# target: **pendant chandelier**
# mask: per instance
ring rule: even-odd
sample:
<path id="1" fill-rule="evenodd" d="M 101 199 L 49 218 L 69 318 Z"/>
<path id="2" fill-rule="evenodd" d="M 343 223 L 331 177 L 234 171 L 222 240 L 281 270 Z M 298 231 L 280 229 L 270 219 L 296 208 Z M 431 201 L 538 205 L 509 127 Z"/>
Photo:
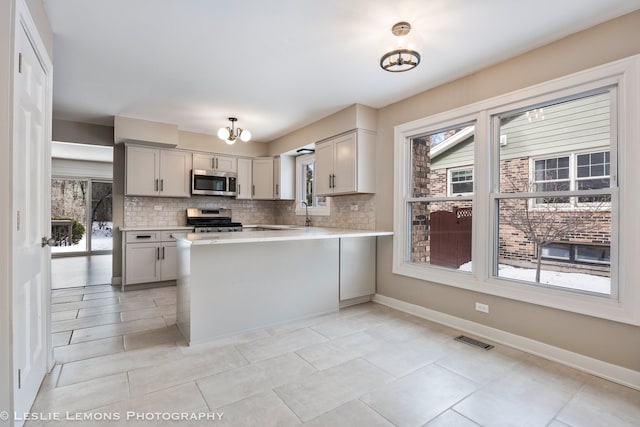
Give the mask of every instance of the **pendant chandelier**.
<path id="1" fill-rule="evenodd" d="M 414 68 L 420 63 L 421 57 L 418 52 L 405 46 L 405 36 L 411 31 L 411 25 L 407 22 L 399 22 L 392 26 L 391 30 L 394 36 L 398 37 L 398 47 L 395 49 L 390 51 L 383 55 L 380 61 L 380 65 L 385 71 L 394 72 L 402 72 L 410 70 Z"/>
<path id="2" fill-rule="evenodd" d="M 231 127 L 223 127 L 218 130 L 217 135 L 219 139 L 224 140 L 227 144 L 231 145 L 235 143 L 238 138 L 245 142 L 249 141 L 251 138 L 251 134 L 249 130 L 239 128 L 235 128 L 235 123 L 238 119 L 234 117 L 229 117 L 228 119 L 231 123 Z"/>

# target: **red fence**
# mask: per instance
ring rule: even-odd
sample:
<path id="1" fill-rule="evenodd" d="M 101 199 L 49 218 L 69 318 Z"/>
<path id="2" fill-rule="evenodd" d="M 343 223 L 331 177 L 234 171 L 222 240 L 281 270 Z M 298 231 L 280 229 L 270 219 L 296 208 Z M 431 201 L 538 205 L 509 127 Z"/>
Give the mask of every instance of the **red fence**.
<path id="1" fill-rule="evenodd" d="M 430 214 L 429 228 L 430 240 L 430 264 L 452 268 L 456 268 L 465 263 L 471 261 L 472 208 L 453 208 L 453 212 L 445 211 L 437 211 Z"/>

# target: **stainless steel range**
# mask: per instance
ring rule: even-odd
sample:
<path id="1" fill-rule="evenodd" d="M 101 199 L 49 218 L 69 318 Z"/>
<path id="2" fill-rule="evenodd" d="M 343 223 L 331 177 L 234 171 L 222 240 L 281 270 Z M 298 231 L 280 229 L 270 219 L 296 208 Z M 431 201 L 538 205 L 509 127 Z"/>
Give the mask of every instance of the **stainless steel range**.
<path id="1" fill-rule="evenodd" d="M 187 225 L 193 225 L 195 233 L 218 232 L 242 231 L 242 224 L 238 222 L 232 222 L 231 209 L 210 209 L 188 208 L 187 211 Z"/>

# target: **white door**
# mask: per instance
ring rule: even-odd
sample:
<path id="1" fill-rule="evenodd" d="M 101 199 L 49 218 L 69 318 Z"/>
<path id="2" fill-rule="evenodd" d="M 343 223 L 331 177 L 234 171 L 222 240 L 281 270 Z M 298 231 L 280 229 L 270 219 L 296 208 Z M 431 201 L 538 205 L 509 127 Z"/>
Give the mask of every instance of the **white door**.
<path id="1" fill-rule="evenodd" d="M 50 161 L 49 138 L 47 126 L 47 76 L 22 26 L 18 25 L 16 29 L 16 62 L 18 69 L 15 75 L 14 90 L 13 179 L 13 211 L 15 216 L 13 226 L 13 340 L 15 413 L 21 414 L 29 411 L 46 372 L 47 356 L 47 322 L 50 282 L 50 250 L 48 246 L 42 247 L 40 240 L 50 232 L 49 204 L 50 194 Z"/>

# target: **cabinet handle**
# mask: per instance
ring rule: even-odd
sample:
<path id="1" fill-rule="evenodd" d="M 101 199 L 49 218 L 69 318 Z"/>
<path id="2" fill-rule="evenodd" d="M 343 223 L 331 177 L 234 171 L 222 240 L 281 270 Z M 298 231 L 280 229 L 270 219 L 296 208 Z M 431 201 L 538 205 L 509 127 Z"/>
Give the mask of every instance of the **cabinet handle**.
<path id="1" fill-rule="evenodd" d="M 255 194 L 255 185 L 252 185 L 252 196 L 256 195 Z"/>
<path id="2" fill-rule="evenodd" d="M 157 260 L 160 260 L 160 249 L 159 247 L 157 248 L 156 249 L 157 255 L 156 253 Z"/>
<path id="3" fill-rule="evenodd" d="M 331 188 L 335 188 L 336 184 L 335 186 L 335 178 L 336 178 L 335 174 L 331 175 L 333 176 L 333 187 Z"/>
<path id="4" fill-rule="evenodd" d="M 241 184 L 238 184 L 237 188 L 238 186 L 237 194 L 241 194 L 242 193 L 241 190 Z"/>
<path id="5" fill-rule="evenodd" d="M 162 178 L 160 181 L 160 191 L 164 191 L 164 181 Z"/>
<path id="6" fill-rule="evenodd" d="M 155 179 L 155 191 L 159 191 L 159 180 L 157 179 Z"/>
<path id="7" fill-rule="evenodd" d="M 165 257 L 165 247 L 162 247 L 162 258 L 164 261 Z"/>
<path id="8" fill-rule="evenodd" d="M 152 237 L 151 235 L 138 235 L 137 234 L 136 239 L 148 239 Z"/>
<path id="9" fill-rule="evenodd" d="M 215 169 L 218 169 L 219 167 L 219 160 L 216 156 L 215 161 Z"/>
<path id="10" fill-rule="evenodd" d="M 279 195 L 279 184 L 276 184 L 276 189 L 275 194 L 278 195 Z"/>
<path id="11" fill-rule="evenodd" d="M 211 168 L 214 169 L 215 169 L 215 157 L 212 157 L 211 160 Z"/>

